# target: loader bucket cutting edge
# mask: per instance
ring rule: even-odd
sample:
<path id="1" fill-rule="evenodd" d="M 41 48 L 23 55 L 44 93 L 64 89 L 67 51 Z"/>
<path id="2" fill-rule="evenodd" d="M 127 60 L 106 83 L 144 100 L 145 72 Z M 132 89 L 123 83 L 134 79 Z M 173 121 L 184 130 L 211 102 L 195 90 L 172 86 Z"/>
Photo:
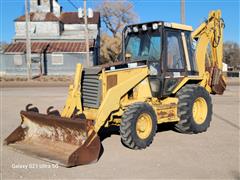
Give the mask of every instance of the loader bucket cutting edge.
<path id="1" fill-rule="evenodd" d="M 24 153 L 32 155 L 44 160 L 52 162 L 67 167 L 92 163 L 97 161 L 99 157 L 101 145 L 100 140 L 97 134 L 93 129 L 92 122 L 89 120 L 64 118 L 52 115 L 47 115 L 34 112 L 21 111 L 21 115 L 22 121 L 21 125 L 14 130 L 4 141 L 4 144 Z"/>

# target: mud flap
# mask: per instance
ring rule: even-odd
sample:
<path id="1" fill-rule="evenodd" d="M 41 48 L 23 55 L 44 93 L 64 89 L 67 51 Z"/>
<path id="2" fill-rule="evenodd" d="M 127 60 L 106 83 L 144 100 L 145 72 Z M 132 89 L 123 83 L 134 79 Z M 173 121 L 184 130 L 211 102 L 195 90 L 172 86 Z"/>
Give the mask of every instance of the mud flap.
<path id="1" fill-rule="evenodd" d="M 53 115 L 47 115 L 32 111 L 21 111 L 21 115 L 22 121 L 21 125 L 18 127 L 5 139 L 4 144 L 9 146 L 17 150 L 40 158 L 41 159 L 67 167 L 92 163 L 97 161 L 99 157 L 101 145 L 100 140 L 97 134 L 93 129 L 93 122 L 90 120 L 76 118 L 76 119 L 63 118 L 59 116 Z"/>

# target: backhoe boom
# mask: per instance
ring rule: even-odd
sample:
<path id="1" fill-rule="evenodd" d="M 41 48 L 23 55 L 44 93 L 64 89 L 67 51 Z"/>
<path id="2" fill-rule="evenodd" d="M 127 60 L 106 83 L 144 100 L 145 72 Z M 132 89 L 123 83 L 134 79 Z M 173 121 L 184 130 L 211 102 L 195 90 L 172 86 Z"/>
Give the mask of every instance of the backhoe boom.
<path id="1" fill-rule="evenodd" d="M 199 76 L 207 79 L 203 85 L 209 89 L 211 93 L 222 94 L 226 87 L 225 79 L 222 74 L 222 70 L 223 48 L 223 33 L 224 23 L 221 17 L 221 10 L 216 10 L 218 11 L 213 11 L 209 13 L 208 19 L 199 26 L 192 34 L 192 38 L 197 41 L 196 52 L 196 61 L 198 68 Z M 210 58 L 209 56 L 210 53 Z"/>

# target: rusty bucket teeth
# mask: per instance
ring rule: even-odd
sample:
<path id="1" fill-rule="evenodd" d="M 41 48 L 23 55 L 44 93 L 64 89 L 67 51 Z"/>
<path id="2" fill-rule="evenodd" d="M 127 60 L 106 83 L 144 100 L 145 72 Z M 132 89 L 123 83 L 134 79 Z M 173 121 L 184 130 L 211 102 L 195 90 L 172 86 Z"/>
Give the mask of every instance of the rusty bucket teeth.
<path id="1" fill-rule="evenodd" d="M 89 120 L 83 119 L 75 119 L 63 118 L 58 116 L 41 114 L 35 111 L 21 111 L 22 122 L 20 126 L 15 129 L 5 140 L 4 144 L 12 147 L 24 153 L 26 153 L 57 164 L 68 167 L 87 164 L 92 163 L 97 161 L 99 156 L 101 144 L 100 145 L 100 140 L 97 134 L 94 130 Z"/>
<path id="2" fill-rule="evenodd" d="M 53 110 L 54 108 L 55 107 L 51 106 L 47 108 L 47 115 L 53 115 L 61 117 L 59 116 L 61 116 L 59 111 L 57 110 Z"/>
<path id="3" fill-rule="evenodd" d="M 25 107 L 26 111 L 30 111 L 39 113 L 39 112 L 38 108 L 33 106 L 33 104 L 28 104 L 27 106 L 26 104 L 26 109 Z"/>

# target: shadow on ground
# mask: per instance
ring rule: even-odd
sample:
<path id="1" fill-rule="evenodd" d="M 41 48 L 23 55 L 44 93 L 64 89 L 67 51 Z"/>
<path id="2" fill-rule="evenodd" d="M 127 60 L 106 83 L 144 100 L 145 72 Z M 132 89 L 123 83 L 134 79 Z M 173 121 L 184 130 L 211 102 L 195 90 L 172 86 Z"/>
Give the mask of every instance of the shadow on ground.
<path id="1" fill-rule="evenodd" d="M 111 126 L 107 128 L 101 128 L 99 132 L 98 133 L 99 136 L 102 143 L 105 139 L 106 139 L 112 136 L 113 135 L 119 135 L 120 137 L 120 130 L 119 126 Z M 157 130 L 156 134 L 157 133 L 168 131 L 175 131 L 174 127 L 175 123 L 161 123 L 163 124 L 158 124 Z M 101 149 L 100 153 L 99 158 L 100 159 L 104 151 L 104 148 L 101 143 Z M 126 147 L 124 144 L 123 145 Z"/>
<path id="2" fill-rule="evenodd" d="M 111 126 L 107 128 L 102 128 L 99 132 L 98 134 L 100 138 L 101 142 L 102 142 L 107 138 L 112 136 L 110 135 L 120 135 L 120 131 L 119 126 Z M 175 123 L 161 123 L 163 124 L 158 124 L 157 131 L 156 133 L 167 131 L 171 131 L 169 130 L 175 131 L 174 127 Z"/>

